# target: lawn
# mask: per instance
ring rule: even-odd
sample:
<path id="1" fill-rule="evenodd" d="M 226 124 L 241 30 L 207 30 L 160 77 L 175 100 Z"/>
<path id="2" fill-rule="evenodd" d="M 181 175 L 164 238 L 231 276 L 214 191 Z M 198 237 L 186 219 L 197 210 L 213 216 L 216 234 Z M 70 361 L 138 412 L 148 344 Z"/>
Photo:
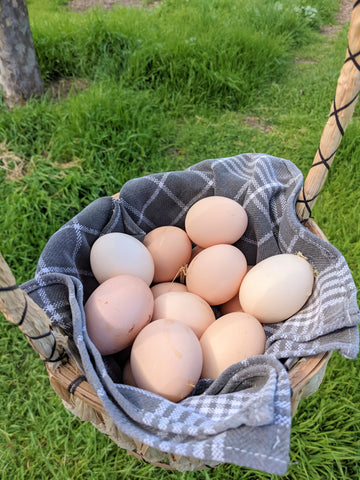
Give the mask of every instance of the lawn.
<path id="1" fill-rule="evenodd" d="M 39 256 L 50 236 L 95 198 L 115 194 L 127 180 L 150 173 L 179 170 L 205 159 L 226 157 L 248 152 L 263 152 L 290 160 L 306 175 L 315 154 L 327 118 L 346 51 L 348 21 L 340 22 L 337 16 L 341 1 L 312 0 L 311 5 L 299 1 L 241 0 L 169 0 L 126 7 L 119 4 L 110 9 L 96 8 L 78 12 L 63 0 L 28 0 L 28 6 L 32 32 L 46 91 L 42 98 L 29 100 L 25 106 L 11 110 L 0 102 L 0 213 L 1 225 L 0 250 L 20 284 L 33 277 Z M 0 394 L 2 401 L 0 416 L 0 478 L 4 480 L 91 479 L 102 480 L 156 478 L 164 480 L 250 479 L 275 480 L 276 476 L 232 465 L 223 465 L 215 469 L 185 473 L 163 470 L 140 462 L 123 451 L 89 424 L 80 422 L 65 409 L 51 388 L 43 364 L 18 330 L 8 324 L 0 313 Z M 336 352 L 332 355 L 320 390 L 301 402 L 293 421 L 290 452 L 291 464 L 284 478 L 294 480 L 335 480 L 360 478 L 360 395 L 358 385 L 359 359 L 347 360 Z M 360 117 L 357 109 L 348 127 L 313 212 L 314 219 L 332 244 L 342 252 L 349 266 L 356 285 L 360 285 L 360 229 L 358 218 L 360 171 L 358 166 Z"/>

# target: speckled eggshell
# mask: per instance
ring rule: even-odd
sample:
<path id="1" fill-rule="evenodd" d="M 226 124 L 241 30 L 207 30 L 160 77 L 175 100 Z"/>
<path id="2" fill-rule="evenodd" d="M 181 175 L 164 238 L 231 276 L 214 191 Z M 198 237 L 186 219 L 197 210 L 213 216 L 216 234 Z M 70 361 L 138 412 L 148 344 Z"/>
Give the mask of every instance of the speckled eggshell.
<path id="1" fill-rule="evenodd" d="M 261 323 L 254 317 L 248 314 L 241 312 L 233 312 L 218 318 L 204 333 L 200 339 L 203 355 L 203 368 L 201 376 L 203 378 L 215 379 L 226 369 L 230 366 L 247 358 L 264 353 L 266 338 L 264 329 Z"/>
<path id="2" fill-rule="evenodd" d="M 186 276 L 186 284 L 188 291 L 200 296 L 211 305 L 220 305 L 228 301 L 238 292 L 242 280 L 247 270 L 247 264 L 245 256 L 239 249 L 234 246 L 225 244 L 211 246 L 198 253 L 189 265 Z"/>
<path id="3" fill-rule="evenodd" d="M 192 205 L 188 211 L 185 218 L 185 230 L 192 241 L 197 245 L 204 248 L 217 244 L 234 244 L 244 233 L 248 224 L 248 217 L 246 211 L 239 203 L 228 197 L 215 195 L 203 198 Z"/>
<path id="4" fill-rule="evenodd" d="M 215 321 L 215 315 L 209 304 L 202 298 L 190 292 L 169 292 L 156 298 L 154 303 L 153 320 L 164 318 L 175 320 L 182 322 L 189 326 L 199 338 L 208 326 Z"/>
<path id="5" fill-rule="evenodd" d="M 192 245 L 190 240 L 185 231 L 178 227 L 172 226 L 162 226 L 152 230 L 144 236 L 143 244 L 147 247 L 153 258 L 155 269 L 153 281 L 157 283 L 162 282 L 171 281 L 175 279 L 179 272 L 180 268 L 185 266 L 190 260 L 192 249 Z"/>
<path id="6" fill-rule="evenodd" d="M 133 344 L 130 359 L 132 373 L 137 386 L 143 389 L 159 395 L 173 402 L 178 402 L 187 396 L 195 386 L 200 376 L 202 368 L 202 352 L 199 341 L 192 329 L 183 323 L 167 319 L 158 319 L 147 325 L 138 335 Z"/>
<path id="7" fill-rule="evenodd" d="M 239 290 L 239 301 L 244 311 L 254 316 L 263 323 L 276 323 L 287 319 L 299 311 L 307 301 L 312 292 L 314 281 L 314 274 L 313 269 L 309 262 L 301 255 L 284 253 L 269 257 L 256 264 L 245 277 Z"/>
<path id="8" fill-rule="evenodd" d="M 151 321 L 153 311 L 154 301 L 153 296 L 149 287 L 143 280 L 137 277 L 129 275 L 120 275 L 109 279 L 97 287 L 90 296 L 84 307 L 87 331 L 90 339 L 94 344 L 102 355 L 111 355 L 129 347 L 140 330 Z"/>

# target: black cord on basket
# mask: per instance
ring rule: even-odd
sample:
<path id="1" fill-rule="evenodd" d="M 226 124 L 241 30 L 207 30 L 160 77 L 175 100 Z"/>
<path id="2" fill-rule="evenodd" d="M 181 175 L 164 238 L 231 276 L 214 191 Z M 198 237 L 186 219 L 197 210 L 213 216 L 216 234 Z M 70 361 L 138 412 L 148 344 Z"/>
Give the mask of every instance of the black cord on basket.
<path id="1" fill-rule="evenodd" d="M 49 356 L 43 359 L 43 362 L 51 362 L 51 363 L 63 360 L 65 358 L 69 358 L 65 350 L 62 351 L 57 358 L 54 359 L 52 358 L 56 350 L 56 340 L 53 333 L 50 329 L 49 331 L 43 334 L 36 336 L 30 336 L 24 332 L 25 336 L 32 340 L 37 340 L 51 335 L 53 338 L 53 343 L 51 353 Z M 15 326 L 20 327 L 24 322 L 28 309 L 28 302 L 26 297 L 24 293 L 17 284 L 5 287 L 0 287 L 0 292 L 4 292 L 11 291 L 18 289 L 22 291 L 24 298 L 25 303 L 24 304 L 24 308 L 19 322 L 11 323 Z"/>
<path id="2" fill-rule="evenodd" d="M 86 381 L 86 379 L 85 375 L 81 375 L 75 379 L 68 385 L 67 389 L 69 393 L 74 394 L 79 385 L 84 381 Z"/>
<path id="3" fill-rule="evenodd" d="M 311 202 L 317 198 L 318 194 L 316 195 L 311 199 L 307 199 L 305 194 L 304 187 L 303 185 L 302 189 L 303 199 L 297 199 L 297 202 L 300 203 L 304 203 L 307 210 L 309 214 L 309 218 L 308 216 L 307 218 L 302 220 L 301 223 L 305 222 L 310 218 L 312 218 L 312 212 L 310 206 L 310 202 Z"/>
<path id="4" fill-rule="evenodd" d="M 356 61 L 355 57 L 360 55 L 360 52 L 355 53 L 357 54 L 352 54 L 351 50 L 350 49 L 348 45 L 348 49 L 349 57 L 346 58 L 344 63 L 345 63 L 351 60 L 359 71 L 360 69 L 360 64 Z M 360 0 L 359 0 L 359 4 L 360 2 Z"/>
<path id="5" fill-rule="evenodd" d="M 337 149 L 327 158 L 325 159 L 319 147 L 318 150 L 319 155 L 321 160 L 319 162 L 315 163 L 312 164 L 311 168 L 322 164 L 323 164 L 329 171 L 330 167 L 328 163 L 335 154 L 336 154 L 337 150 Z"/>

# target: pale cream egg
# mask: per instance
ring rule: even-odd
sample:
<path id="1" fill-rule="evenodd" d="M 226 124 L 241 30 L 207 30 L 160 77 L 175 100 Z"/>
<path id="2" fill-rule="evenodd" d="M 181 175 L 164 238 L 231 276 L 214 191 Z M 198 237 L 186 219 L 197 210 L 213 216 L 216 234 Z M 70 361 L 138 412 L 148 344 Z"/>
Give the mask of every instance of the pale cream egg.
<path id="1" fill-rule="evenodd" d="M 239 290 L 239 301 L 244 311 L 254 316 L 263 323 L 276 323 L 287 319 L 293 315 L 301 309 L 311 295 L 314 283 L 314 272 L 312 267 L 305 257 L 299 254 L 289 254 L 285 253 L 272 256 L 265 259 L 256 264 L 248 273 L 243 280 Z"/>
<path id="2" fill-rule="evenodd" d="M 120 274 L 127 274 L 136 276 L 143 279 L 149 286 L 153 280 L 154 274 L 154 262 L 150 253 L 140 240 L 128 234 L 116 232 L 112 232 L 101 236 L 95 241 L 90 251 L 90 265 L 92 271 L 99 284 L 110 278 Z"/>

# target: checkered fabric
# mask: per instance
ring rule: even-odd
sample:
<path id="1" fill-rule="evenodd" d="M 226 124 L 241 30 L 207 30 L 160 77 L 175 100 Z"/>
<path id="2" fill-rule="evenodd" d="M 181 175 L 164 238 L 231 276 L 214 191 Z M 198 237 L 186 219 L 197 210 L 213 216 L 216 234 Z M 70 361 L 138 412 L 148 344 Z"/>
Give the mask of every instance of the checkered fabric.
<path id="1" fill-rule="evenodd" d="M 62 227 L 51 237 L 40 258 L 34 278 L 22 286 L 49 316 L 54 325 L 64 330 L 74 341 L 79 351 L 86 377 L 119 430 L 129 436 L 161 451 L 203 459 L 210 462 L 232 463 L 276 474 L 285 474 L 288 468 L 291 419 L 290 405 L 291 393 L 285 364 L 290 359 L 335 350 L 348 359 L 357 357 L 359 347 L 358 328 L 360 317 L 356 296 L 357 291 L 345 259 L 337 249 L 308 231 L 295 216 L 295 203 L 303 182 L 302 174 L 290 161 L 263 154 L 244 154 L 227 158 L 205 160 L 183 171 L 157 173 L 128 181 L 121 189 L 119 201 L 109 196 L 96 200 Z M 200 380 L 191 395 L 176 404 L 146 391 L 117 383 L 108 360 L 101 356 L 87 336 L 83 304 L 98 284 L 90 271 L 89 255 L 92 244 L 100 235 L 115 231 L 130 234 L 141 240 L 147 232 L 161 225 L 174 225 L 183 228 L 186 212 L 201 197 L 220 195 L 235 199 L 246 209 L 249 219 L 248 229 L 236 245 L 245 255 L 250 266 L 273 254 L 302 252 L 318 272 L 313 293 L 301 311 L 284 322 L 265 326 L 267 340 L 265 354 L 245 360 L 228 368 L 215 381 Z"/>

